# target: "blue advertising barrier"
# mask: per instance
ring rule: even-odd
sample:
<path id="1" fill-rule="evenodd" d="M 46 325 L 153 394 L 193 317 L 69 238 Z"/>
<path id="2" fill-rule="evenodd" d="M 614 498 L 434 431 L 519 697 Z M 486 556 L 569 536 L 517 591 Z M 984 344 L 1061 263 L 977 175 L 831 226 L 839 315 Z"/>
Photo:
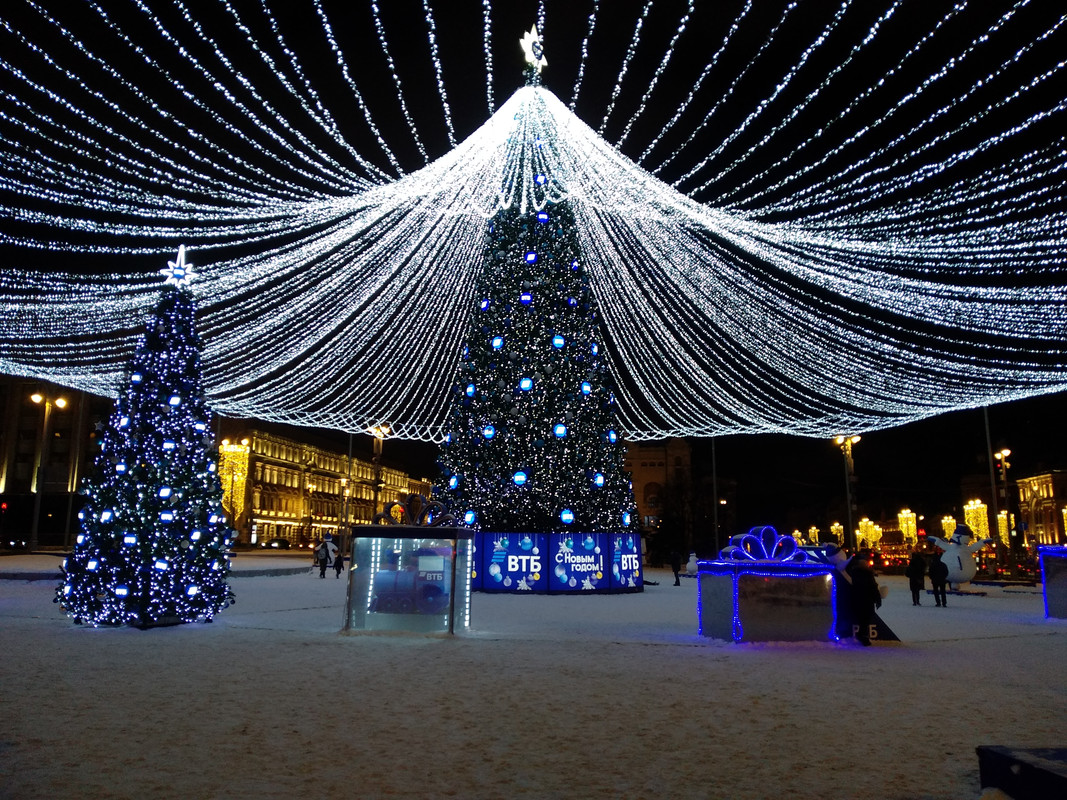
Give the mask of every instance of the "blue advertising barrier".
<path id="1" fill-rule="evenodd" d="M 581 534 L 546 534 L 478 532 L 473 537 L 477 554 L 471 588 L 489 592 L 573 594 L 642 591 L 643 587 L 639 537 L 632 534 L 587 533 Z"/>

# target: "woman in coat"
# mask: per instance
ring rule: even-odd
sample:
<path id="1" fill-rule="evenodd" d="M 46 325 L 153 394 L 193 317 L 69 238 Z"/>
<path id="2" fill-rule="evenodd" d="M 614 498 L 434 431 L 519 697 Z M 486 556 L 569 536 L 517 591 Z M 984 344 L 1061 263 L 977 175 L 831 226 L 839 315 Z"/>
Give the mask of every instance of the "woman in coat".
<path id="1" fill-rule="evenodd" d="M 905 570 L 905 574 L 909 579 L 909 583 L 913 601 L 913 606 L 921 606 L 920 594 L 924 589 L 924 578 L 926 571 L 925 561 L 922 556 L 918 551 L 914 551 L 911 555 L 909 563 Z"/>

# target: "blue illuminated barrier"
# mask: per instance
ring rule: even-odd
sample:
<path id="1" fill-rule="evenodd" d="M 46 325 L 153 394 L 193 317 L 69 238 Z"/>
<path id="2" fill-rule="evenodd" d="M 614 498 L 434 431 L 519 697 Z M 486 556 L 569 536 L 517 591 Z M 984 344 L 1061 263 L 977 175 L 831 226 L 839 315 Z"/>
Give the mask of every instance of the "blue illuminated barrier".
<path id="1" fill-rule="evenodd" d="M 643 590 L 643 583 L 639 536 L 631 533 L 593 533 L 555 534 L 478 532 L 473 535 L 474 557 L 472 561 L 471 587 L 475 590 L 503 593 L 569 594 L 638 592 Z"/>
<path id="2" fill-rule="evenodd" d="M 799 548 L 791 536 L 780 536 L 771 526 L 762 526 L 731 539 L 731 545 L 722 551 L 718 560 L 698 562 L 698 613 L 699 633 L 704 636 L 741 642 L 766 641 L 836 641 L 853 635 L 849 600 L 851 585 L 843 567 L 846 560 L 843 552 L 835 557 L 814 557 Z M 875 614 L 871 638 L 889 640 L 898 639 Z"/>
<path id="3" fill-rule="evenodd" d="M 1067 547 L 1059 546 L 1040 546 L 1038 552 L 1041 568 L 1046 617 L 1067 618 Z"/>

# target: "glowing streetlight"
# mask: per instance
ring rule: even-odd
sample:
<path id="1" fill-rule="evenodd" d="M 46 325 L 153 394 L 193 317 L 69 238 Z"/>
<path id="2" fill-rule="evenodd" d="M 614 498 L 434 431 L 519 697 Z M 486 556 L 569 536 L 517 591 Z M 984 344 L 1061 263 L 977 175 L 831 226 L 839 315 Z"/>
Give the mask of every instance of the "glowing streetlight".
<path id="1" fill-rule="evenodd" d="M 845 467 L 846 495 L 846 513 L 848 525 L 846 532 L 844 545 L 851 552 L 855 552 L 856 545 L 852 514 L 853 509 L 852 492 L 852 485 L 855 480 L 852 447 L 862 439 L 859 435 L 839 435 L 832 440 L 840 447 L 843 454 Z"/>
<path id="2" fill-rule="evenodd" d="M 41 499 L 44 489 L 45 469 L 50 456 L 49 448 L 51 436 L 51 416 L 53 406 L 61 410 L 66 408 L 67 400 L 63 397 L 50 397 L 36 391 L 30 398 L 35 404 L 44 405 L 42 423 L 40 435 L 35 452 L 34 467 L 31 490 L 34 494 L 34 503 L 31 530 L 28 546 L 31 552 L 38 546 L 38 537 Z"/>

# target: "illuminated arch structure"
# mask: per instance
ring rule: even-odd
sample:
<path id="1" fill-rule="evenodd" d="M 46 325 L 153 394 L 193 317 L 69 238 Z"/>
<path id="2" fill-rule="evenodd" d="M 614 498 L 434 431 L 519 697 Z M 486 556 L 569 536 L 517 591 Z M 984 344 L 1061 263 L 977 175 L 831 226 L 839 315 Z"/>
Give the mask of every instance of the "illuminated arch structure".
<path id="1" fill-rule="evenodd" d="M 1065 20 L 1051 3 L 904 4 L 901 0 L 780 3 L 646 3 L 624 12 L 615 4 L 477 3 L 370 4 L 357 12 L 332 2 L 187 4 L 141 0 L 123 7 L 44 2 L 0 11 L 0 248 L 0 370 L 114 395 L 140 325 L 157 299 L 158 263 L 184 242 L 202 278 L 194 284 L 210 403 L 224 414 L 355 431 L 388 422 L 396 437 L 440 440 L 462 335 L 471 312 L 486 220 L 501 206 L 538 207 L 553 199 L 533 177 L 549 169 L 568 190 L 618 392 L 619 420 L 630 440 L 743 432 L 785 432 L 811 436 L 888 427 L 948 411 L 1067 388 L 1063 96 Z M 548 85 L 519 88 L 517 39 L 534 17 L 547 36 Z"/>

